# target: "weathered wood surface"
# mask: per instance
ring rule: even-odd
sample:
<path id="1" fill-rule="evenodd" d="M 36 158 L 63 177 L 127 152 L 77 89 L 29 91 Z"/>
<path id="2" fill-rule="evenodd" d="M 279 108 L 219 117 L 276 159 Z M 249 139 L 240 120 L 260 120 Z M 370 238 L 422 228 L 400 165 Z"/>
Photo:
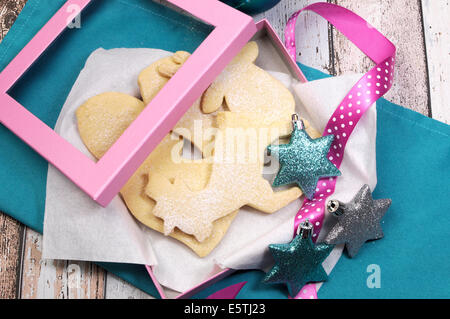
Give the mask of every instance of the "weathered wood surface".
<path id="1" fill-rule="evenodd" d="M 102 269 L 93 263 L 85 262 L 42 260 L 42 236 L 34 231 L 27 229 L 24 251 L 22 273 L 21 298 L 28 299 L 96 299 L 104 297 L 105 273 Z"/>
<path id="2" fill-rule="evenodd" d="M 0 299 L 18 298 L 18 289 L 20 278 L 20 270 L 21 254 L 22 240 L 23 226 L 11 218 L 1 213 L 0 218 Z"/>
<path id="3" fill-rule="evenodd" d="M 149 295 L 134 287 L 128 283 L 112 274 L 108 272 L 107 277 L 107 283 L 105 293 L 105 298 L 108 299 L 153 299 L 153 297 Z"/>
<path id="4" fill-rule="evenodd" d="M 304 12 L 299 17 L 297 23 L 296 43 L 297 49 L 297 60 L 307 65 L 312 66 L 328 73 L 332 73 L 332 64 L 330 58 L 329 26 L 327 21 L 313 13 L 309 12 Z M 272 25 L 280 38 L 284 40 L 284 29 L 287 21 L 290 15 L 308 5 L 319 1 L 315 0 L 305 0 L 301 1 L 295 0 L 283 0 L 282 2 L 270 10 L 254 17 L 256 21 L 266 18 Z"/>
<path id="5" fill-rule="evenodd" d="M 353 10 L 371 23 L 395 43 L 398 49 L 396 81 L 392 90 L 386 97 L 390 100 L 450 124 L 450 108 L 448 104 L 450 88 L 449 80 L 450 68 L 450 37 L 448 23 L 450 9 L 448 0 L 367 0 L 363 1 L 341 0 L 327 0 Z M 7 216 L 0 214 L 0 298 L 151 298 L 151 297 L 111 274 L 106 274 L 103 270 L 91 263 L 62 261 L 45 261 L 41 260 L 42 250 L 42 236 L 33 231 L 25 228 Z M 335 75 L 351 72 L 365 72 L 373 65 L 358 49 L 321 18 L 310 12 L 300 16 L 297 26 L 298 61 Z M 265 13 L 255 16 L 255 20 L 267 17 L 282 39 L 285 22 L 293 12 L 318 0 L 283 0 L 279 5 Z M 0 0 L 0 38 L 6 34 L 26 0 Z"/>
<path id="6" fill-rule="evenodd" d="M 24 6 L 27 0 L 0 0 L 0 39 L 2 39 L 7 33 L 15 21 L 18 15 Z"/>
<path id="7" fill-rule="evenodd" d="M 445 123 L 450 124 L 450 24 L 449 20 L 450 14 L 450 2 L 447 0 L 422 0 L 422 8 L 424 24 L 424 29 L 429 76 L 430 98 L 432 109 L 432 117 Z"/>
<path id="8" fill-rule="evenodd" d="M 341 0 L 334 0 L 334 2 L 351 10 L 363 17 L 372 25 L 389 38 L 397 47 L 397 59 L 395 74 L 395 81 L 392 88 L 385 97 L 390 101 L 415 110 L 425 115 L 430 115 L 427 67 L 426 60 L 420 3 L 419 1 L 403 0 L 367 0 L 363 1 Z M 333 41 L 336 74 L 341 74 L 347 72 L 362 72 L 367 71 L 372 63 L 353 45 L 340 33 L 334 32 Z"/>
<path id="9" fill-rule="evenodd" d="M 332 0 L 331 2 L 341 5 L 354 11 L 387 36 L 397 47 L 396 82 L 386 98 L 395 103 L 403 105 L 426 115 L 430 114 L 429 103 L 428 80 L 420 2 L 407 0 L 367 0 L 363 1 L 341 0 Z M 334 75 L 368 71 L 373 65 L 372 61 L 368 58 L 345 37 L 327 24 L 324 19 L 312 13 L 305 12 L 299 17 L 297 25 L 297 38 L 298 60 L 305 64 L 315 67 Z M 281 38 L 284 39 L 283 29 L 289 16 L 297 10 L 311 3 L 318 2 L 313 0 L 307 1 L 285 0 L 274 8 L 256 17 L 257 18 L 266 18 L 270 21 Z"/>

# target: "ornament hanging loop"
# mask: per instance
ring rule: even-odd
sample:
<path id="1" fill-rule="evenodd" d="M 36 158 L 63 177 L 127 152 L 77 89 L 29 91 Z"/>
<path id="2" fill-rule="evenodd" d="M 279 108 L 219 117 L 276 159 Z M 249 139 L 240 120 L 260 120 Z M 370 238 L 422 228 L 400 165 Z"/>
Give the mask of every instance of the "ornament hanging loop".
<path id="1" fill-rule="evenodd" d="M 329 200 L 327 204 L 327 211 L 337 217 L 341 216 L 344 214 L 345 210 L 345 204 L 337 200 Z"/>
<path id="2" fill-rule="evenodd" d="M 293 129 L 303 130 L 305 127 L 303 120 L 301 120 L 298 115 L 299 114 L 294 114 L 293 113 L 292 118 Z"/>
<path id="3" fill-rule="evenodd" d="M 314 228 L 312 223 L 310 223 L 309 219 L 307 219 L 302 223 L 300 224 L 297 230 L 297 235 L 299 235 L 304 239 L 311 238 L 313 233 L 313 228 Z"/>

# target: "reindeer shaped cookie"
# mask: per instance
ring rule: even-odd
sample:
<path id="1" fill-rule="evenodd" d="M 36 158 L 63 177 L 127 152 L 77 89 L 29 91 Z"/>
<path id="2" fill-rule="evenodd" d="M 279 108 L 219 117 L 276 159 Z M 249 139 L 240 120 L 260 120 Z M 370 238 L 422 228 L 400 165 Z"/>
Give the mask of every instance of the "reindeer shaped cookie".
<path id="1" fill-rule="evenodd" d="M 265 124 L 271 124 L 275 122 L 282 121 L 290 123 L 292 114 L 295 113 L 295 101 L 291 93 L 283 84 L 268 73 L 254 64 L 259 54 L 258 45 L 254 42 L 249 42 L 218 77 L 211 85 L 202 98 L 201 105 L 203 112 L 208 113 L 212 113 L 218 110 L 222 105 L 224 101 L 226 105 L 231 112 L 237 112 L 252 113 L 256 116 L 261 116 Z"/>
<path id="2" fill-rule="evenodd" d="M 199 191 L 189 189 L 182 178 L 176 178 L 173 183 L 162 175 L 150 171 L 146 194 L 157 202 L 153 210 L 154 215 L 164 220 L 164 234 L 170 234 L 175 227 L 188 234 L 194 235 L 197 240 L 202 242 L 212 234 L 214 221 L 242 207 L 247 205 L 266 213 L 273 213 L 300 197 L 302 193 L 300 189 L 295 187 L 275 193 L 268 181 L 263 178 L 263 168 L 264 164 L 263 155 L 268 145 L 279 137 L 290 133 L 285 124 L 280 122 L 272 124 L 269 130 L 263 118 L 250 114 L 227 112 L 220 112 L 217 116 L 218 131 L 215 150 L 214 159 L 204 160 L 205 165 L 212 160 L 212 170 L 209 182 L 205 188 Z M 313 131 L 307 123 L 307 128 L 312 136 L 321 136 L 317 132 Z M 239 145 L 235 144 L 236 140 L 244 145 L 239 152 Z"/>

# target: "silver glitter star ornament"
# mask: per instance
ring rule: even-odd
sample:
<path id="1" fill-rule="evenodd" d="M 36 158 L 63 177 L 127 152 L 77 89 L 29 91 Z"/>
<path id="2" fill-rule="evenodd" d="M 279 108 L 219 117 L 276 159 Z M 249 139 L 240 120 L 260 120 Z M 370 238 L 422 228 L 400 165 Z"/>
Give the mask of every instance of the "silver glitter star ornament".
<path id="1" fill-rule="evenodd" d="M 334 139 L 334 135 L 329 135 L 316 139 L 312 139 L 308 134 L 304 128 L 303 122 L 299 120 L 298 115 L 293 114 L 293 125 L 294 127 L 289 144 L 281 145 L 270 145 L 268 148 L 269 154 L 276 156 L 279 160 L 281 168 L 273 184 L 274 187 L 296 183 L 305 194 L 307 198 L 311 200 L 314 196 L 317 185 L 320 178 L 340 176 L 340 172 L 334 164 L 330 162 L 327 156 Z"/>
<path id="2" fill-rule="evenodd" d="M 287 285 L 290 296 L 296 296 L 307 283 L 314 282 L 320 282 L 325 281 L 329 278 L 322 266 L 323 261 L 326 259 L 335 245 L 321 244 L 314 245 L 312 241 L 313 225 L 307 220 L 299 226 L 298 235 L 288 244 L 275 244 L 269 245 L 269 249 L 275 261 L 274 267 L 268 272 L 263 280 L 264 283 L 278 284 L 282 283 Z"/>
<path id="3" fill-rule="evenodd" d="M 391 199 L 385 199 L 373 200 L 369 185 L 364 185 L 350 202 L 345 204 L 333 199 L 327 203 L 327 210 L 337 218 L 337 223 L 333 226 L 331 230 L 324 239 L 325 243 L 337 245 L 344 243 L 348 254 L 352 259 L 356 255 L 362 246 L 367 241 L 381 239 L 383 235 L 381 224 L 382 219 L 391 204 Z"/>

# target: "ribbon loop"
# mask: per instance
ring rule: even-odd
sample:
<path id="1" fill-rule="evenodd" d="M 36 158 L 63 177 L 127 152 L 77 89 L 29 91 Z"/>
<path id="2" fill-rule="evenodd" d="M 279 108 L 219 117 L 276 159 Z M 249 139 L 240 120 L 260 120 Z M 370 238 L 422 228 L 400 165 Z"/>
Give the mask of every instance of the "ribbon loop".
<path id="1" fill-rule="evenodd" d="M 392 86 L 394 76 L 395 56 L 396 50 L 395 45 L 363 19 L 351 11 L 340 6 L 324 2 L 320 2 L 308 6 L 292 15 L 287 24 L 285 32 L 285 45 L 292 58 L 296 63 L 295 24 L 300 13 L 304 11 L 313 11 L 324 18 L 340 31 L 363 52 L 376 63 L 375 67 L 363 76 L 350 91 L 331 116 L 323 134 L 327 135 L 334 134 L 335 138 L 328 155 L 331 162 L 339 168 L 343 160 L 347 143 L 355 127 L 365 112 L 380 98 L 389 91 Z M 305 199 L 301 208 L 297 214 L 294 223 L 294 237 L 300 224 L 308 218 L 314 226 L 313 240 L 317 240 L 324 219 L 327 198 L 333 194 L 335 190 L 337 178 L 329 178 L 319 180 L 314 198 L 311 200 Z M 309 284 L 302 289 L 296 298 L 317 298 L 317 292 L 314 284 Z"/>

